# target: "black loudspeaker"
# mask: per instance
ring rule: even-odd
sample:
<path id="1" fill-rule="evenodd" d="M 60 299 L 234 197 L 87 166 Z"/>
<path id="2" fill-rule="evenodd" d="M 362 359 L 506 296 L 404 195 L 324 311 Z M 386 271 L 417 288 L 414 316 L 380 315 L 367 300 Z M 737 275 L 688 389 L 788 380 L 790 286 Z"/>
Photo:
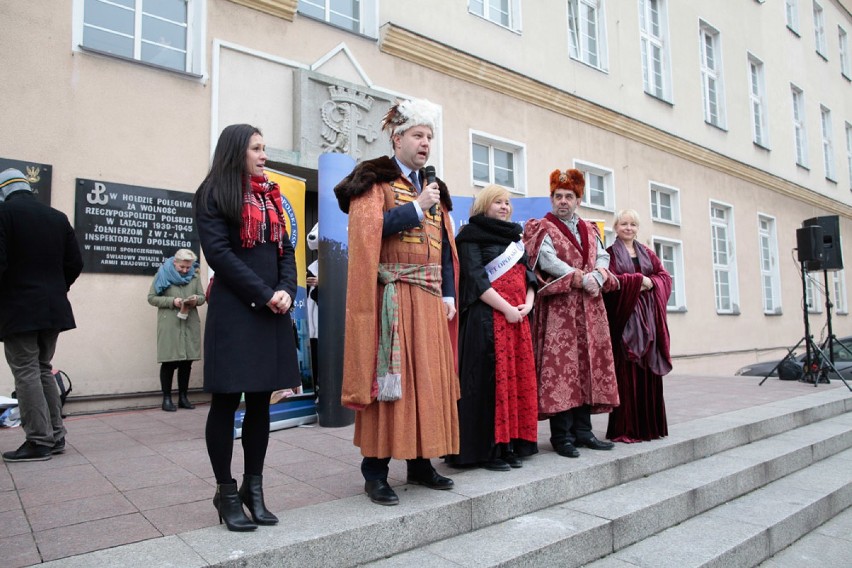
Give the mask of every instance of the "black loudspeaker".
<path id="1" fill-rule="evenodd" d="M 843 270 L 843 265 L 839 221 L 839 215 L 817 217 L 803 221 L 803 227 L 811 227 L 818 226 L 822 228 L 823 258 L 818 267 L 813 268 L 809 266 L 808 270 Z"/>
<path id="2" fill-rule="evenodd" d="M 807 270 L 816 270 L 820 268 L 812 268 L 812 266 L 819 266 L 824 259 L 823 230 L 819 225 L 812 225 L 803 227 L 796 230 L 798 261 L 806 264 Z"/>

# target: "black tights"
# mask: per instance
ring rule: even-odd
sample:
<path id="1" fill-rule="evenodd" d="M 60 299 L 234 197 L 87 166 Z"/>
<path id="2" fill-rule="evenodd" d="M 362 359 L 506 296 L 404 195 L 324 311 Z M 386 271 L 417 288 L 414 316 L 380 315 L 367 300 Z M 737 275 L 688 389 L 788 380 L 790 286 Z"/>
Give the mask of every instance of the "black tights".
<path id="1" fill-rule="evenodd" d="M 213 393 L 205 431 L 208 453 L 217 483 L 232 483 L 231 464 L 233 450 L 235 413 L 239 406 L 241 393 Z M 263 466 L 267 449 L 270 429 L 270 416 L 269 411 L 271 392 L 247 393 L 245 395 L 245 415 L 243 420 L 241 441 L 244 453 L 244 473 L 248 475 L 262 475 Z"/>
<path id="2" fill-rule="evenodd" d="M 173 361 L 161 363 L 160 376 L 161 388 L 163 395 L 170 395 L 172 388 L 172 381 L 175 369 L 178 371 L 178 383 L 179 393 L 186 394 L 188 390 L 192 361 Z"/>

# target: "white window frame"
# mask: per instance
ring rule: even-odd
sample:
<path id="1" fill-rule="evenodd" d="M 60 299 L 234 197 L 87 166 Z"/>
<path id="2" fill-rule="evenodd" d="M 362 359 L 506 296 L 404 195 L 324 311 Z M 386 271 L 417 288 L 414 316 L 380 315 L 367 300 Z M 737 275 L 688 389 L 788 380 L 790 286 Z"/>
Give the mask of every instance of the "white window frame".
<path id="1" fill-rule="evenodd" d="M 852 124 L 846 121 L 845 126 L 846 150 L 847 163 L 847 167 L 849 179 L 849 188 L 852 192 Z"/>
<path id="2" fill-rule="evenodd" d="M 808 168 L 808 160 L 807 133 L 805 111 L 804 92 L 795 85 L 791 84 L 792 108 L 792 118 L 794 138 L 794 152 L 796 160 L 796 164 L 804 168 Z"/>
<path id="3" fill-rule="evenodd" d="M 760 260 L 760 284 L 763 301 L 763 312 L 767 315 L 780 315 L 782 311 L 780 276 L 780 265 L 777 238 L 777 225 L 775 217 L 758 212 L 758 248 Z M 769 288 L 769 294 L 767 294 L 767 283 Z"/>
<path id="4" fill-rule="evenodd" d="M 748 77 L 751 119 L 754 144 L 769 149 L 769 142 L 767 108 L 764 67 L 763 61 L 748 52 Z"/>
<path id="5" fill-rule="evenodd" d="M 839 58 L 841 70 L 841 74 L 847 79 L 852 80 L 852 58 L 850 55 L 850 51 L 848 35 L 846 31 L 842 26 L 838 25 L 838 44 Z"/>
<path id="6" fill-rule="evenodd" d="M 645 93 L 668 102 L 672 102 L 671 59 L 669 48 L 669 34 L 667 10 L 667 0 L 639 0 L 640 49 L 643 71 L 643 86 Z M 654 8 L 656 8 L 658 27 L 656 34 L 651 25 L 653 20 Z M 658 74 L 653 55 L 656 50 L 659 56 L 659 72 Z"/>
<path id="7" fill-rule="evenodd" d="M 568 0 L 567 7 L 569 46 L 569 56 L 573 59 L 602 71 L 607 71 L 608 65 L 605 0 Z M 594 23 L 595 28 L 592 33 L 588 33 L 593 24 L 588 14 L 594 14 L 595 18 Z M 592 51 L 593 40 L 596 51 Z M 593 60 L 593 55 L 597 60 Z"/>
<path id="8" fill-rule="evenodd" d="M 704 106 L 704 118 L 706 123 L 722 129 L 726 129 L 725 94 L 720 32 L 705 21 L 699 20 L 699 38 L 701 81 Z M 709 48 L 712 52 L 712 58 L 708 57 L 708 41 Z"/>
<path id="9" fill-rule="evenodd" d="M 799 27 L 798 0 L 785 0 L 785 15 L 787 28 L 799 35 Z"/>
<path id="10" fill-rule="evenodd" d="M 821 271 L 806 272 L 805 297 L 808 313 L 813 314 L 821 314 L 823 311 L 823 306 L 822 287 L 823 287 Z"/>
<path id="11" fill-rule="evenodd" d="M 522 29 L 521 22 L 521 4 L 520 0 L 507 0 L 508 12 L 505 12 L 499 8 L 491 5 L 493 0 L 468 0 L 468 9 L 469 13 L 516 33 L 521 33 Z M 508 26 L 501 21 L 500 15 L 507 14 Z"/>
<path id="12" fill-rule="evenodd" d="M 845 269 L 834 271 L 831 272 L 832 276 L 834 299 L 833 305 L 837 315 L 848 315 L 849 309 L 845 276 Z"/>
<path id="13" fill-rule="evenodd" d="M 713 267 L 714 293 L 716 312 L 721 315 L 740 314 L 739 302 L 734 221 L 734 210 L 732 205 L 717 201 L 711 200 L 709 210 L 711 230 L 711 248 Z M 722 282 L 721 275 L 727 275 L 728 294 L 726 303 L 721 291 Z M 721 232 L 724 231 L 725 242 L 724 260 L 717 246 Z M 725 220 L 714 217 L 714 209 L 725 211 Z"/>
<path id="14" fill-rule="evenodd" d="M 357 20 L 352 18 L 345 14 L 335 14 L 338 16 L 351 20 L 353 23 L 357 21 L 358 29 L 354 29 L 354 26 L 343 26 L 331 21 L 333 14 L 331 7 L 332 0 L 299 0 L 297 4 L 298 13 L 307 17 L 322 21 L 331 26 L 372 38 L 378 38 L 378 0 L 360 0 Z M 323 10 L 323 16 L 319 17 L 314 14 L 303 11 L 303 9 L 300 5 L 304 2 L 310 4 L 313 8 Z"/>
<path id="15" fill-rule="evenodd" d="M 680 200 L 680 189 L 651 180 L 649 182 L 650 208 L 650 216 L 653 221 L 679 226 L 681 223 Z M 662 207 L 660 201 L 660 195 L 669 195 L 670 201 L 671 217 L 667 218 L 661 215 Z"/>
<path id="16" fill-rule="evenodd" d="M 813 7 L 814 37 L 816 52 L 825 59 L 827 59 L 827 47 L 825 23 L 825 15 L 822 6 L 815 0 L 813 0 Z"/>
<path id="17" fill-rule="evenodd" d="M 822 138 L 823 158 L 823 163 L 826 180 L 836 181 L 836 176 L 833 146 L 833 133 L 831 121 L 831 110 L 820 104 L 820 118 Z"/>
<path id="18" fill-rule="evenodd" d="M 583 196 L 581 201 L 581 205 L 587 208 L 602 211 L 615 212 L 615 191 L 614 174 L 613 170 L 600 165 L 575 159 L 573 163 L 573 167 L 583 172 L 586 183 Z M 603 190 L 604 204 L 602 205 L 592 203 L 590 199 L 590 189 L 589 174 L 600 176 L 603 180 L 604 187 Z"/>
<path id="19" fill-rule="evenodd" d="M 475 187 L 484 187 L 495 182 L 507 189 L 513 194 L 522 196 L 527 194 L 526 179 L 526 147 L 523 143 L 496 136 L 481 131 L 469 130 L 469 137 L 471 184 Z M 494 153 L 494 149 L 512 154 L 514 186 L 496 182 Z M 473 147 L 474 143 L 488 148 L 488 181 L 478 180 L 474 177 L 474 160 Z"/>
<path id="20" fill-rule="evenodd" d="M 667 312 L 687 312 L 687 306 L 685 288 L 685 274 L 683 262 L 683 243 L 679 240 L 656 236 L 652 236 L 652 249 L 659 258 L 664 267 L 670 274 L 672 278 L 672 290 L 667 305 Z M 658 250 L 657 245 L 661 247 L 671 247 L 672 255 L 672 260 L 665 259 Z"/>
<path id="21" fill-rule="evenodd" d="M 186 43 L 185 68 L 179 69 L 143 60 L 141 53 L 141 46 L 143 42 L 141 25 L 144 3 L 133 9 L 135 13 L 134 46 L 134 55 L 130 57 L 111 53 L 84 45 L 84 32 L 86 27 L 85 16 L 85 0 L 73 0 L 72 7 L 72 52 L 88 52 L 115 58 L 185 75 L 190 75 L 200 79 L 206 79 L 206 40 L 207 0 L 187 0 Z"/>

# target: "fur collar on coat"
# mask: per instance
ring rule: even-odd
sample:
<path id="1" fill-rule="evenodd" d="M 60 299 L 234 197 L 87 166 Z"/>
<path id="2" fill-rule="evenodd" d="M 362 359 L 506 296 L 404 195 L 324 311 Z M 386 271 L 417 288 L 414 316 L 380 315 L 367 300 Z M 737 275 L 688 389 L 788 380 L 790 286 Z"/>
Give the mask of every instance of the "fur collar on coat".
<path id="1" fill-rule="evenodd" d="M 351 198 L 356 197 L 372 188 L 376 184 L 389 183 L 398 179 L 402 174 L 395 161 L 389 157 L 381 157 L 359 163 L 350 174 L 339 183 L 334 189 L 340 209 L 345 213 L 349 213 L 349 205 Z M 447 186 L 442 180 L 437 179 L 441 195 L 440 199 L 448 211 L 452 211 L 452 203 Z"/>

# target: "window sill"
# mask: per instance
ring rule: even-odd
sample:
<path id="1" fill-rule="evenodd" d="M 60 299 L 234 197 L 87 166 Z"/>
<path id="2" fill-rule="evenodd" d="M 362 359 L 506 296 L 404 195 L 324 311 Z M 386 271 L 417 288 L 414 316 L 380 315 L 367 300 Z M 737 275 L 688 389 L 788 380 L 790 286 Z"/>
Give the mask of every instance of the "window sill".
<path id="1" fill-rule="evenodd" d="M 522 35 L 522 30 L 519 28 L 513 28 L 494 21 L 487 18 L 479 14 L 469 11 L 470 14 L 484 21 L 497 26 L 507 31 L 514 33 L 518 35 Z"/>
<path id="2" fill-rule="evenodd" d="M 760 150 L 767 151 L 765 152 L 769 152 L 772 150 L 769 147 L 756 141 L 753 141 L 753 145 Z"/>
<path id="3" fill-rule="evenodd" d="M 671 306 L 667 306 L 667 312 L 670 313 L 687 313 L 688 310 L 687 310 L 686 306 L 679 306 L 675 307 Z"/>
<path id="4" fill-rule="evenodd" d="M 783 310 L 779 307 L 780 308 L 776 308 L 776 310 L 771 312 L 765 311 L 764 310 L 764 315 L 768 317 L 782 316 L 783 314 Z"/>
<path id="5" fill-rule="evenodd" d="M 83 52 L 95 55 L 123 61 L 133 64 L 139 65 L 153 69 L 168 72 L 187 79 L 198 80 L 204 79 L 203 75 L 179 70 L 119 55 L 95 49 L 82 45 L 77 46 Z"/>
<path id="6" fill-rule="evenodd" d="M 716 313 L 720 316 L 738 316 L 742 314 L 737 310 L 727 311 L 721 311 L 717 310 Z"/>
<path id="7" fill-rule="evenodd" d="M 580 58 L 575 57 L 569 54 L 569 57 L 571 60 L 581 64 L 593 70 L 606 74 L 608 74 L 608 68 L 604 66 L 597 66 L 587 62 Z"/>
<path id="8" fill-rule="evenodd" d="M 726 133 L 728 132 L 727 128 L 724 126 L 713 123 L 705 119 L 705 124 Z"/>
<path id="9" fill-rule="evenodd" d="M 852 82 L 852 78 L 847 72 L 843 71 L 841 71 L 841 76 L 846 80 L 849 82 Z"/>
<path id="10" fill-rule="evenodd" d="M 810 172 L 810 168 L 806 165 L 798 162 L 797 161 L 796 166 L 799 168 L 804 170 L 808 172 Z"/>
<path id="11" fill-rule="evenodd" d="M 827 56 L 822 52 L 818 50 L 816 50 L 816 54 L 826 62 L 828 62 L 829 61 Z"/>
<path id="12" fill-rule="evenodd" d="M 789 24 L 785 27 L 798 38 L 800 39 L 801 37 L 799 33 L 796 29 L 792 28 Z"/>
<path id="13" fill-rule="evenodd" d="M 674 106 L 672 101 L 669 99 L 658 96 L 657 95 L 646 90 L 645 89 L 645 94 L 660 102 L 669 106 L 672 107 Z"/>
<path id="14" fill-rule="evenodd" d="M 680 220 L 668 219 L 660 218 L 656 217 L 652 217 L 651 220 L 656 223 L 660 223 L 673 226 L 680 227 L 681 225 Z"/>
<path id="15" fill-rule="evenodd" d="M 378 37 L 378 33 L 374 34 L 364 33 L 359 31 L 355 31 L 350 28 L 343 27 L 319 18 L 318 18 L 299 12 L 297 16 L 333 27 L 338 30 L 346 32 L 362 38 L 367 38 L 371 40 L 376 40 Z"/>
<path id="16" fill-rule="evenodd" d="M 600 211 L 611 213 L 615 212 L 615 207 L 602 206 L 591 204 L 581 203 L 580 206 L 584 208 L 589 210 Z"/>
<path id="17" fill-rule="evenodd" d="M 831 177 L 827 176 L 825 177 L 826 181 L 830 183 L 836 187 L 838 183 L 836 179 L 835 179 Z"/>

